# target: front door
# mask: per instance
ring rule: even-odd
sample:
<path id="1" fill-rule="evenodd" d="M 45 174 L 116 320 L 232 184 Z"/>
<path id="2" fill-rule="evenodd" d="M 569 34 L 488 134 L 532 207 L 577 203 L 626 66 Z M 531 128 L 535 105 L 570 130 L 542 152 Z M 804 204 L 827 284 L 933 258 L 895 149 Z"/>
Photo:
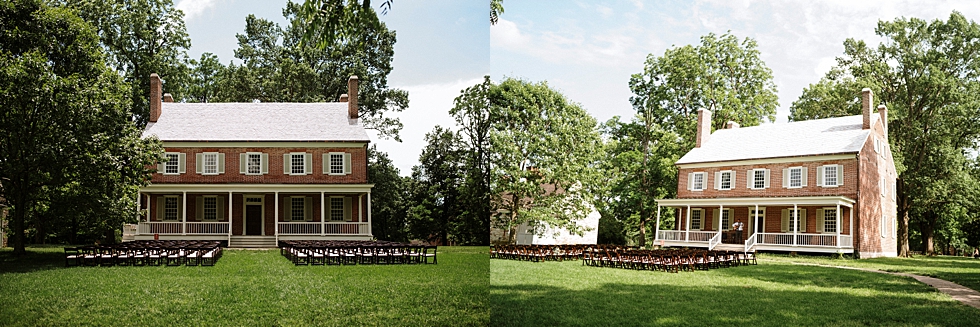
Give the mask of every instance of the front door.
<path id="1" fill-rule="evenodd" d="M 261 235 L 262 227 L 262 205 L 246 205 L 245 214 L 245 235 Z"/>
<path id="2" fill-rule="evenodd" d="M 750 213 L 749 218 L 750 219 L 748 232 L 750 236 L 751 235 L 758 232 L 761 233 L 765 232 L 765 207 L 760 207 L 757 213 L 754 207 L 750 207 L 749 210 Z"/>

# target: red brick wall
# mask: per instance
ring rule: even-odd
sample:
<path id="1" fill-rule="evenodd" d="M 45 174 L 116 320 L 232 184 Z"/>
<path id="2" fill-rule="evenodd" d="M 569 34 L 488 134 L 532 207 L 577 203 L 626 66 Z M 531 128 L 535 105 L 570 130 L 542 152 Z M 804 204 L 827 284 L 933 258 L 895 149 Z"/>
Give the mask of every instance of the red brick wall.
<path id="1" fill-rule="evenodd" d="M 210 148 L 203 147 L 185 148 L 167 147 L 165 152 L 180 152 L 186 154 L 185 173 L 177 175 L 165 175 L 161 173 L 156 173 L 152 175 L 151 183 L 158 184 L 178 183 L 183 184 L 213 184 L 236 183 L 261 184 L 362 184 L 367 183 L 367 160 L 365 147 L 353 148 Z M 308 175 L 291 176 L 283 173 L 283 155 L 292 152 L 306 152 L 312 154 L 312 173 Z M 225 154 L 225 173 L 218 175 L 204 175 L 196 173 L 196 154 L 205 152 L 217 152 Z M 267 153 L 269 158 L 269 173 L 262 175 L 246 175 L 240 173 L 240 153 L 259 152 Z M 323 174 L 323 161 L 322 155 L 331 152 L 346 152 L 351 154 L 351 174 L 345 175 L 333 175 Z"/>
<path id="2" fill-rule="evenodd" d="M 892 183 L 897 176 L 892 161 L 890 149 L 879 153 L 875 153 L 873 137 L 869 139 L 862 148 L 860 159 L 860 176 L 861 182 L 857 212 L 859 221 L 856 232 L 857 240 L 857 250 L 862 253 L 862 257 L 874 257 L 889 253 L 897 252 L 897 246 L 894 234 L 894 221 L 896 213 L 896 203 L 892 199 Z M 872 129 L 872 135 L 883 141 L 885 140 L 882 124 L 878 123 Z M 885 176 L 885 196 L 881 195 L 880 179 Z M 881 229 L 881 218 L 884 213 L 887 221 L 885 230 Z"/>
<path id="3" fill-rule="evenodd" d="M 858 164 L 856 159 L 848 159 L 846 160 L 838 160 L 752 165 L 727 166 L 704 168 L 685 168 L 679 169 L 678 184 L 678 198 L 720 198 L 743 197 L 777 197 L 800 196 L 845 196 L 853 199 L 857 198 L 857 175 Z M 843 185 L 836 187 L 823 187 L 817 186 L 817 167 L 830 164 L 841 164 L 844 168 L 844 174 Z M 800 188 L 791 189 L 782 187 L 783 178 L 782 169 L 799 166 L 807 167 L 807 186 Z M 762 190 L 755 190 L 747 188 L 747 170 L 760 168 L 770 168 L 770 187 Z M 715 190 L 714 173 L 727 170 L 733 170 L 736 177 L 732 190 Z M 689 173 L 706 172 L 706 189 L 701 191 L 691 191 L 687 190 Z"/>

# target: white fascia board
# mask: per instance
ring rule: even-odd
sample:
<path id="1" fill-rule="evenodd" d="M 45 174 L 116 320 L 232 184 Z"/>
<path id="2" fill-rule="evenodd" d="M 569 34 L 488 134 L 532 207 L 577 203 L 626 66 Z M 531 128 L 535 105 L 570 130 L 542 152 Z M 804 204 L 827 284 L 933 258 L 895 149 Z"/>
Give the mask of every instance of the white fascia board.
<path id="1" fill-rule="evenodd" d="M 725 167 L 732 166 L 755 166 L 769 164 L 804 162 L 823 161 L 857 159 L 857 153 L 851 154 L 822 155 L 814 156 L 785 157 L 729 161 L 707 162 L 679 164 L 675 165 L 680 169 L 697 168 Z"/>
<path id="2" fill-rule="evenodd" d="M 215 192 L 222 193 L 232 192 L 241 193 L 272 193 L 276 192 L 287 193 L 314 193 L 318 192 L 335 193 L 369 193 L 375 184 L 153 184 L 142 188 L 141 187 L 140 192 L 149 193 L 165 193 L 180 192 L 211 193 Z"/>
<path id="3" fill-rule="evenodd" d="M 796 205 L 800 206 L 829 205 L 835 205 L 839 204 L 846 207 L 852 207 L 856 201 L 852 199 L 842 196 L 815 196 L 813 197 L 764 197 L 742 198 L 708 198 L 686 199 L 657 199 L 656 201 L 659 206 L 672 207 L 684 207 L 688 206 L 697 207 L 713 207 L 722 205 L 726 207 L 737 206 L 789 206 Z"/>
<path id="4" fill-rule="evenodd" d="M 282 142 L 264 141 L 247 142 L 203 141 L 164 141 L 162 145 L 166 148 L 262 148 L 365 148 L 370 141 L 329 142 L 313 141 L 306 142 L 286 141 Z"/>

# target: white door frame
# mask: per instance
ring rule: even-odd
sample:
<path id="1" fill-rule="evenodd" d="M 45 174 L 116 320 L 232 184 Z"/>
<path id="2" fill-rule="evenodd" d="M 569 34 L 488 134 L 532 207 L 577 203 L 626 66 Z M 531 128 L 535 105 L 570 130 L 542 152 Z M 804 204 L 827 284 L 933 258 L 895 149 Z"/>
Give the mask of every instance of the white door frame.
<path id="1" fill-rule="evenodd" d="M 756 217 L 752 213 L 755 209 L 754 205 L 753 207 L 748 207 L 749 217 L 749 236 L 758 232 L 755 225 L 756 221 Z M 762 226 L 763 234 L 765 231 L 766 207 L 759 206 L 758 209 L 761 216 L 759 222 L 759 226 Z"/>
<path id="2" fill-rule="evenodd" d="M 249 236 L 247 233 L 247 211 L 246 209 L 248 205 L 257 205 L 261 207 L 260 218 L 261 223 L 260 236 L 265 236 L 265 219 L 264 215 L 265 213 L 265 209 L 264 204 L 265 194 L 243 194 L 242 219 L 243 228 L 243 232 L 242 236 Z M 259 202 L 249 202 L 248 199 L 259 199 Z"/>

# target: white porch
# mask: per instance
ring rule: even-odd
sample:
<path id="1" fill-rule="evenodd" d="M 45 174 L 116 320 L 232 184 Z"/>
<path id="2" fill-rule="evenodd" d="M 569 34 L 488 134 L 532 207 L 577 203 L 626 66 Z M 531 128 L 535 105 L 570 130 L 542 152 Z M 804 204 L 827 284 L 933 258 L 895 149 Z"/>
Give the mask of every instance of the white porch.
<path id="1" fill-rule="evenodd" d="M 712 226 L 714 230 L 692 230 L 692 209 L 705 208 L 718 209 L 720 213 L 726 208 L 747 208 L 748 229 L 743 230 L 749 232 L 741 248 L 745 251 L 787 251 L 837 253 L 853 253 L 854 249 L 853 228 L 854 200 L 841 196 L 819 196 L 813 197 L 747 198 L 664 199 L 658 200 L 657 220 L 654 244 L 666 247 L 703 247 L 712 250 L 721 244 L 724 226 Z M 833 220 L 834 232 L 810 233 L 798 230 L 801 223 L 806 227 L 806 216 L 800 217 L 799 210 L 803 207 L 824 207 L 835 208 Z M 791 232 L 774 232 L 766 228 L 766 207 L 792 208 L 789 224 Z M 662 206 L 681 211 L 675 216 L 680 223 L 680 215 L 684 216 L 683 223 L 676 226 L 677 230 L 659 230 Z M 842 207 L 848 209 L 848 227 L 846 232 L 843 231 Z M 736 219 L 731 216 L 729 222 Z"/>
<path id="2" fill-rule="evenodd" d="M 134 239 L 219 240 L 267 239 L 275 242 L 281 240 L 373 240 L 371 228 L 371 190 L 373 184 L 340 185 L 248 184 L 154 184 L 140 190 L 142 217 L 138 224 L 128 228 Z M 220 198 L 220 205 L 214 205 L 214 199 L 204 206 L 217 216 L 217 221 L 189 221 L 188 217 L 200 216 L 203 209 L 198 207 L 202 202 L 193 203 L 194 210 L 188 210 L 189 196 Z M 307 197 L 302 214 L 307 221 L 290 221 L 288 215 L 294 208 L 288 203 L 280 203 L 281 197 L 288 200 L 290 195 L 303 195 Z M 152 200 L 154 196 L 176 198 L 176 219 L 165 219 L 174 218 L 172 202 L 168 213 L 160 218 L 159 202 Z M 332 198 L 340 198 L 342 210 L 330 206 Z M 332 210 L 341 210 L 341 221 L 330 215 Z"/>

